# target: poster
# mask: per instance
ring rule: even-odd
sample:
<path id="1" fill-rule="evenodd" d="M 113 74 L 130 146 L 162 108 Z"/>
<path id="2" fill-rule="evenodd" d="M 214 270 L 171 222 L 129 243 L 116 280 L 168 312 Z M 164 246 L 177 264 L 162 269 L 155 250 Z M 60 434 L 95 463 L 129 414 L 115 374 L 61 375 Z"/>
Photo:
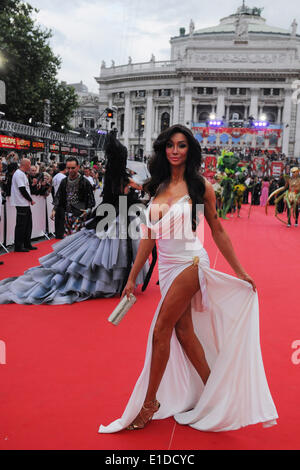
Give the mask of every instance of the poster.
<path id="1" fill-rule="evenodd" d="M 279 161 L 275 161 L 271 162 L 271 176 L 274 177 L 278 177 L 282 174 L 284 169 L 284 165 L 283 162 Z"/>

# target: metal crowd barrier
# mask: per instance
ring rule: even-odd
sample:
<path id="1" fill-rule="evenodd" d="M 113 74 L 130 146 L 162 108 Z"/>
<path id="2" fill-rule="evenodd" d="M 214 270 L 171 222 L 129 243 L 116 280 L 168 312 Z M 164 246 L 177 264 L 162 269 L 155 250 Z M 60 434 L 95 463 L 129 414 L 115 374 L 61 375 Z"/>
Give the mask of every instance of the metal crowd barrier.
<path id="1" fill-rule="evenodd" d="M 32 234 L 32 239 L 40 238 L 44 237 L 48 239 L 54 234 L 54 222 L 50 218 L 53 207 L 53 199 L 51 193 L 48 197 L 40 196 L 32 196 L 32 198 L 36 203 L 31 207 L 33 223 Z M 14 233 L 16 221 L 16 211 L 15 207 L 11 205 L 10 197 L 6 197 L 6 203 L 2 205 L 2 214 L 0 224 L 0 246 L 3 250 L 8 252 L 7 247 L 14 244 Z M 101 202 L 101 190 L 97 189 L 94 194 L 95 196 L 96 206 Z"/>

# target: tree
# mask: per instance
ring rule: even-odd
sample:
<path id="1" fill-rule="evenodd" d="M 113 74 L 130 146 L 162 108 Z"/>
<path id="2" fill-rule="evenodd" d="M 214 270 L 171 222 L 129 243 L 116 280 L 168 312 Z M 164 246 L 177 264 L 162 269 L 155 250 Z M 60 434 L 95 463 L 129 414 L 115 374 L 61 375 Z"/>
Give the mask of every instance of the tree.
<path id="1" fill-rule="evenodd" d="M 54 54 L 49 44 L 53 32 L 41 28 L 32 17 L 34 12 L 39 12 L 29 4 L 18 0 L 1 0 L 0 11 L 0 52 L 1 56 L 0 65 L 0 79 L 6 83 L 6 99 L 7 103 L 5 108 L 6 118 L 15 122 L 28 123 L 29 118 L 43 122 L 44 100 L 47 99 L 51 101 L 51 110 L 50 117 L 51 125 L 54 130 L 60 131 L 62 126 L 68 127 L 68 123 L 74 110 L 78 106 L 76 94 L 73 89 L 58 81 L 57 74 L 61 64 L 61 59 Z"/>

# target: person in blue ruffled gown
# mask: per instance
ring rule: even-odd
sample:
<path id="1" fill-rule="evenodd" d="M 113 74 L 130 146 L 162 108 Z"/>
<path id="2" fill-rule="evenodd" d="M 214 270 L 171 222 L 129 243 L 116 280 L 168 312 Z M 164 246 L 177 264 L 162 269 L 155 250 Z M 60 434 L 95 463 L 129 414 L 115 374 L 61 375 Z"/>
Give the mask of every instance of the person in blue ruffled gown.
<path id="1" fill-rule="evenodd" d="M 40 265 L 29 269 L 21 276 L 0 281 L 0 303 L 35 304 L 68 304 L 98 297 L 112 297 L 121 294 L 123 288 L 127 281 L 128 275 L 138 249 L 140 239 L 136 237 L 132 238 L 120 238 L 118 234 L 120 229 L 119 211 L 119 196 L 127 196 L 127 207 L 137 202 L 134 189 L 138 189 L 138 185 L 126 173 L 127 150 L 117 139 L 115 133 L 111 132 L 107 137 L 106 150 L 106 156 L 107 160 L 102 201 L 100 205 L 111 204 L 115 209 L 115 224 L 117 236 L 110 236 L 106 228 L 99 232 L 99 224 L 105 217 L 97 215 L 100 207 L 95 210 L 91 219 L 86 222 L 85 228 L 67 237 L 52 246 L 53 252 L 39 259 Z M 143 284 L 148 270 L 148 261 L 136 281 L 136 285 Z M 132 220 L 132 216 L 126 220 L 126 225 Z"/>

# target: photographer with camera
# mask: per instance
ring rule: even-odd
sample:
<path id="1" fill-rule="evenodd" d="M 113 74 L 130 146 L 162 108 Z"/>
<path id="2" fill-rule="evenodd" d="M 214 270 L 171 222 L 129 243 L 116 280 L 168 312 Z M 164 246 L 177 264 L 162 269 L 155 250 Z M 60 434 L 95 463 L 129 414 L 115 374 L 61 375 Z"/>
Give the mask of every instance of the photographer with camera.
<path id="1" fill-rule="evenodd" d="M 46 198 L 51 192 L 52 186 L 52 179 L 51 175 L 47 172 L 43 172 L 39 175 L 37 184 L 38 190 L 38 195 L 43 196 Z"/>
<path id="2" fill-rule="evenodd" d="M 32 195 L 38 195 L 38 176 L 39 178 L 38 170 L 37 166 L 33 165 L 32 164 L 29 171 L 28 180 L 29 178 L 30 190 Z"/>

